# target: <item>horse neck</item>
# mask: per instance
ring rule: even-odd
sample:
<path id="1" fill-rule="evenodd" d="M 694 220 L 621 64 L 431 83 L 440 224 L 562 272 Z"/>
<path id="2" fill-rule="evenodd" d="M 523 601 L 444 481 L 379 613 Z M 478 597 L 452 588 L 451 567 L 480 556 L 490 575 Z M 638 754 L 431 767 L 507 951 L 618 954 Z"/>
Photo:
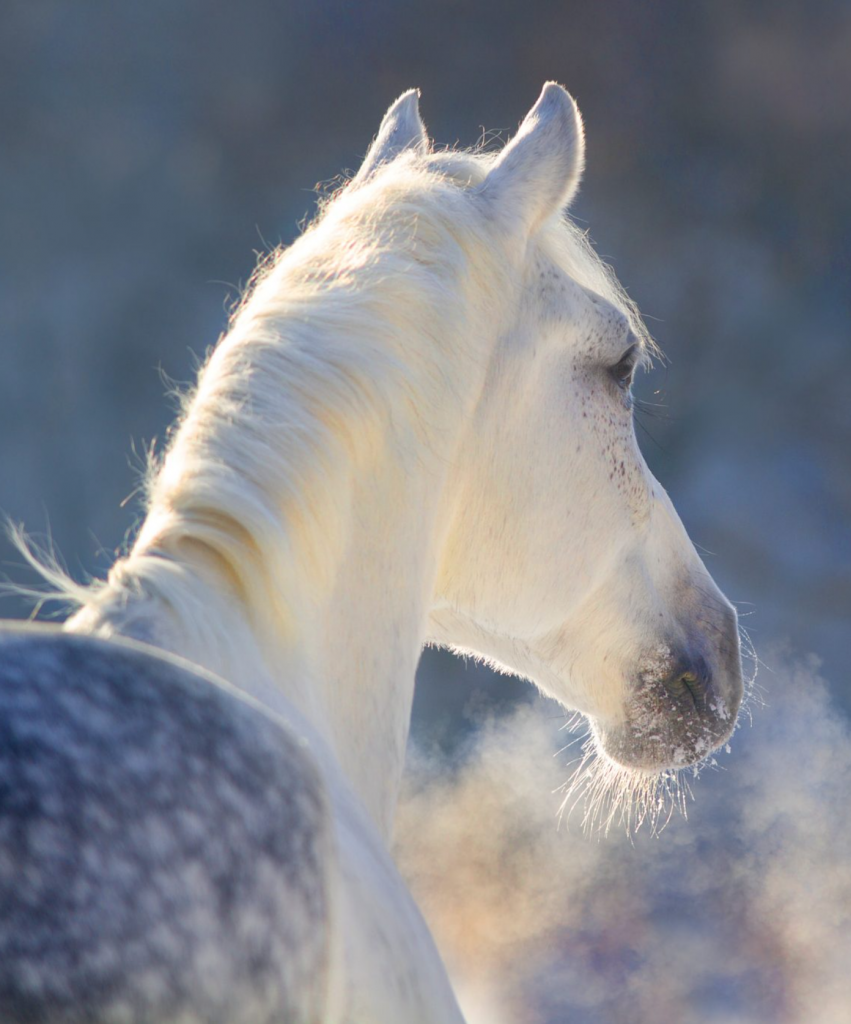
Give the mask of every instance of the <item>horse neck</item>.
<path id="1" fill-rule="evenodd" d="M 417 309 L 413 295 L 407 305 L 395 301 L 398 322 L 372 322 L 370 335 L 403 344 L 410 364 L 399 370 L 399 350 L 366 360 L 358 339 L 320 339 L 311 349 L 279 335 L 298 330 L 289 320 L 259 323 L 249 317 L 216 352 L 153 487 L 149 513 L 131 555 L 116 566 L 96 606 L 79 613 L 71 628 L 128 634 L 158 644 L 217 673 L 280 712 L 292 708 L 319 733 L 381 831 L 389 837 L 407 743 L 416 665 L 423 641 L 445 519 L 444 480 L 461 427 L 475 397 L 478 383 L 449 344 L 434 346 L 435 310 Z M 300 437 L 310 450 L 282 455 L 273 439 Z M 444 384 L 467 379 L 466 395 Z M 427 337 L 417 325 L 431 323 Z"/>

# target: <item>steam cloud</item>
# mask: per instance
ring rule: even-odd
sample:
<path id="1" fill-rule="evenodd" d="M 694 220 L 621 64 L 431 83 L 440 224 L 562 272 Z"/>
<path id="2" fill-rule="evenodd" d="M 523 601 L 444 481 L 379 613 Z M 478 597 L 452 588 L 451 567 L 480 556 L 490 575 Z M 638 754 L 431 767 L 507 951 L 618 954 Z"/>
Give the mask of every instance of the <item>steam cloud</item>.
<path id="1" fill-rule="evenodd" d="M 566 742 L 552 705 L 523 706 L 514 715 L 483 721 L 456 764 L 413 750 L 397 827 L 397 858 L 438 940 L 471 1024 L 840 1024 L 851 1021 L 851 743 L 848 723 L 831 704 L 815 659 L 793 664 L 787 654 L 768 661 L 787 666 L 761 675 L 766 703 L 735 735 L 730 755 L 720 755 L 720 771 L 704 770 L 692 786 L 696 799 L 688 804 L 688 821 L 676 814 L 657 838 L 642 829 L 631 839 L 615 829 L 604 839 L 584 836 L 577 820 L 558 827 L 556 818 L 568 754 L 552 755 Z"/>

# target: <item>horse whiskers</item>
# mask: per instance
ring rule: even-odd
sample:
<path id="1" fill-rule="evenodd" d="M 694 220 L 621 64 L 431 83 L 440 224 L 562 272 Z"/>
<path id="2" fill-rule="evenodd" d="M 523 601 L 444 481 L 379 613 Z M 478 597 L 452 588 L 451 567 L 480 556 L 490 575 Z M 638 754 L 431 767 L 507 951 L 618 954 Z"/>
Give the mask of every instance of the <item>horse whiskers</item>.
<path id="1" fill-rule="evenodd" d="M 563 796 L 558 812 L 559 824 L 570 819 L 577 807 L 581 807 L 581 828 L 587 835 L 606 836 L 614 825 L 622 826 L 631 838 L 646 824 L 651 835 L 659 835 L 667 825 L 676 811 L 687 818 L 687 804 L 694 797 L 686 770 L 695 778 L 706 767 L 718 767 L 711 755 L 687 769 L 667 769 L 659 773 L 646 772 L 621 766 L 602 752 L 590 731 L 584 736 L 581 756 L 565 767 L 575 767 L 570 777 L 558 790 Z M 748 631 L 740 624 L 741 647 L 744 657 L 752 662 L 752 671 L 744 683 L 744 696 L 737 724 L 741 724 L 745 715 L 751 723 L 753 704 L 765 704 L 756 680 L 759 668 L 765 664 L 759 659 Z M 577 728 L 575 716 L 565 727 Z"/>
<path id="2" fill-rule="evenodd" d="M 559 825 L 570 818 L 577 806 L 581 805 L 581 827 L 586 834 L 604 838 L 614 825 L 621 825 L 631 838 L 646 824 L 651 835 L 661 834 L 676 810 L 687 818 L 687 803 L 694 796 L 683 770 L 668 769 L 660 773 L 650 773 L 624 767 L 616 763 L 599 750 L 593 735 L 585 738 L 582 755 L 570 778 L 556 791 L 564 794 L 558 813 Z M 708 760 L 692 767 L 692 774 L 696 777 L 701 767 L 714 763 Z"/>
<path id="3" fill-rule="evenodd" d="M 573 732 L 582 726 L 585 722 L 584 716 L 579 711 L 575 711 L 568 714 L 567 718 L 563 725 L 560 727 L 559 731 Z"/>
<path id="4" fill-rule="evenodd" d="M 744 679 L 743 699 L 736 727 L 740 726 L 746 716 L 749 724 L 753 724 L 753 705 L 764 707 L 766 703 L 763 686 L 756 681 L 760 667 L 768 668 L 757 654 L 753 643 L 747 630 L 739 622 L 739 630 L 743 660 L 748 659 L 752 665 L 752 673 Z"/>
<path id="5" fill-rule="evenodd" d="M 660 835 L 676 811 L 687 818 L 687 806 L 693 795 L 687 771 L 695 778 L 706 767 L 718 767 L 711 755 L 687 769 L 667 769 L 659 773 L 646 772 L 621 766 L 600 750 L 593 734 L 587 733 L 571 742 L 583 739 L 582 755 L 565 766 L 574 769 L 570 777 L 558 790 L 563 796 L 558 812 L 559 824 L 570 819 L 577 807 L 581 807 L 581 827 L 586 834 L 604 838 L 614 826 L 622 826 L 630 838 L 646 825 L 651 835 Z M 745 715 L 752 722 L 752 705 L 764 703 L 756 679 L 761 663 L 747 629 L 739 625 L 743 656 L 752 662 L 753 670 L 744 683 L 744 697 L 737 725 L 741 723 Z M 562 728 L 578 728 L 576 716 Z M 569 748 L 573 743 L 565 745 L 559 753 Z"/>

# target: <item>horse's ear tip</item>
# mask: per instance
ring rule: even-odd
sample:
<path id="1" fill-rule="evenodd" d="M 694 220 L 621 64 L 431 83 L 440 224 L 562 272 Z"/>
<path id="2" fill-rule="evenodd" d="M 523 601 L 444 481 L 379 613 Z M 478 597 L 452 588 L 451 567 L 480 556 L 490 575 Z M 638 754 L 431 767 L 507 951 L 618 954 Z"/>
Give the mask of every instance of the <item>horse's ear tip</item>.
<path id="1" fill-rule="evenodd" d="M 351 181 L 360 184 L 376 171 L 379 165 L 389 163 L 405 150 L 424 152 L 427 147 L 427 137 L 418 109 L 419 90 L 415 88 L 402 93 L 392 104 L 383 117 L 378 134 L 369 150 L 359 171 Z"/>
<path id="2" fill-rule="evenodd" d="M 406 130 L 413 134 L 420 130 L 422 124 L 419 109 L 420 90 L 416 88 L 410 88 L 400 95 L 391 106 L 385 116 L 385 121 L 406 126 Z"/>
<path id="3" fill-rule="evenodd" d="M 550 106 L 579 112 L 574 98 L 566 88 L 560 84 L 554 81 L 547 81 L 543 87 L 538 103 L 541 106 Z"/>
<path id="4" fill-rule="evenodd" d="M 544 85 L 542 91 L 542 98 L 551 97 L 557 97 L 562 98 L 569 95 L 565 87 L 554 80 L 548 80 Z"/>
<path id="5" fill-rule="evenodd" d="M 398 111 L 412 111 L 417 110 L 421 92 L 419 88 L 410 88 L 401 94 L 390 109 L 395 109 Z"/>
<path id="6" fill-rule="evenodd" d="M 574 98 L 561 84 L 549 80 L 544 86 L 540 97 L 532 112 L 537 117 L 562 123 L 578 140 L 581 146 L 584 137 L 584 127 L 582 115 Z"/>

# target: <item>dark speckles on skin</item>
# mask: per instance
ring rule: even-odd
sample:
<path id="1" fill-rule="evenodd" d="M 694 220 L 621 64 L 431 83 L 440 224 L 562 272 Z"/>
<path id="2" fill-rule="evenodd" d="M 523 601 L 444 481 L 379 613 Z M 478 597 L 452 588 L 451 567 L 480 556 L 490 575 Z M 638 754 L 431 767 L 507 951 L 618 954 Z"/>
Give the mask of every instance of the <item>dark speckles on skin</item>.
<path id="1" fill-rule="evenodd" d="M 615 383 L 607 372 L 613 360 L 619 359 L 632 336 L 627 316 L 606 300 L 581 287 L 542 254 L 538 254 L 532 285 L 537 291 L 536 314 L 549 326 L 570 322 L 569 342 L 570 378 L 573 399 L 578 401 L 581 425 L 578 430 L 579 436 L 600 454 L 610 487 L 616 491 L 635 522 L 643 521 L 649 513 L 652 492 L 641 462 L 634 434 L 631 400 Z M 576 454 L 580 453 L 584 445 L 577 443 Z"/>
<path id="2" fill-rule="evenodd" d="M 283 725 L 206 679 L 140 649 L 60 633 L 0 632 L 0 1021 L 18 1024 L 195 1024 L 275 1024 L 322 1021 L 326 967 L 326 866 L 330 842 L 323 794 L 317 773 L 298 741 Z"/>

